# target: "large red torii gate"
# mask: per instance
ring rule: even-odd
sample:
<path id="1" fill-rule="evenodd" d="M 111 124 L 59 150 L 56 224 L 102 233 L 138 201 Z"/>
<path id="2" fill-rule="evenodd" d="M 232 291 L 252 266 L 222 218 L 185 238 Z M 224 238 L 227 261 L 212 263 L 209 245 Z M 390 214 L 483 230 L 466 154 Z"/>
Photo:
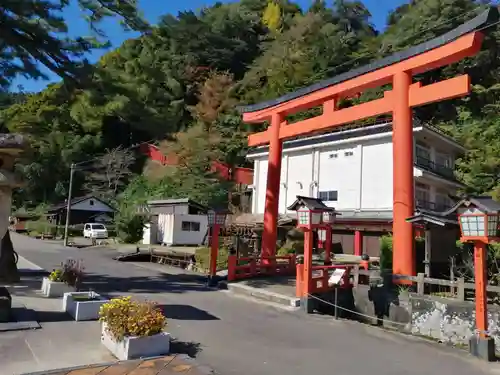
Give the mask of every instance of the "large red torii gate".
<path id="1" fill-rule="evenodd" d="M 248 137 L 248 146 L 257 146 L 269 143 L 268 170 L 262 248 L 263 257 L 275 255 L 276 247 L 282 151 L 282 142 L 286 139 L 322 131 L 354 121 L 392 112 L 393 119 L 393 272 L 398 274 L 415 275 L 415 265 L 413 226 L 405 220 L 414 215 L 413 137 L 412 124 L 412 108 L 431 103 L 467 95 L 470 91 L 470 77 L 466 74 L 425 86 L 418 82 L 412 83 L 412 76 L 454 63 L 477 54 L 481 47 L 483 35 L 479 30 L 498 19 L 498 10 L 492 7 L 475 18 L 442 36 L 371 64 L 318 83 L 277 99 L 240 108 L 245 122 L 250 123 L 270 122 L 266 131 L 253 134 Z M 338 99 L 350 97 L 365 90 L 392 83 L 392 89 L 385 92 L 383 98 L 343 109 L 336 109 Z M 291 124 L 287 124 L 286 116 L 321 105 L 323 110 L 321 115 Z"/>

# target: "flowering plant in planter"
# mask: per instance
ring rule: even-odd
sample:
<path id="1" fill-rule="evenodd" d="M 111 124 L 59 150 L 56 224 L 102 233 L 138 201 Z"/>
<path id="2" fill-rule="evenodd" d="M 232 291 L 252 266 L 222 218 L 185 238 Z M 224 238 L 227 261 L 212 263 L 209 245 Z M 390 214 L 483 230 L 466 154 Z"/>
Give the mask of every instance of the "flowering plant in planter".
<path id="1" fill-rule="evenodd" d="M 50 274 L 48 277 L 49 280 L 55 282 L 64 282 L 63 277 L 63 273 L 62 269 L 54 269 Z"/>
<path id="2" fill-rule="evenodd" d="M 155 303 L 150 301 L 142 302 L 132 300 L 130 296 L 112 299 L 100 307 L 100 321 L 106 324 L 106 330 L 116 341 L 120 341 L 129 336 L 137 337 L 152 336 L 161 333 L 166 325 L 166 318 L 162 312 Z"/>
<path id="3" fill-rule="evenodd" d="M 43 277 L 41 291 L 46 297 L 62 297 L 64 293 L 78 291 L 82 278 L 84 269 L 82 260 L 78 261 L 71 259 L 69 259 L 62 263 L 60 268 L 53 270 L 48 277 Z"/>
<path id="4" fill-rule="evenodd" d="M 67 259 L 65 262 L 61 263 L 61 268 L 55 269 L 49 275 L 48 279 L 53 282 L 63 282 L 68 285 L 72 287 L 77 287 L 80 283 L 83 276 L 84 267 L 83 266 L 83 261 L 71 259 Z"/>
<path id="5" fill-rule="evenodd" d="M 160 309 L 152 302 L 143 302 L 133 301 L 129 296 L 113 299 L 101 306 L 99 314 L 102 325 L 101 343 L 106 347 L 120 360 L 125 360 L 144 357 L 150 357 L 168 354 L 170 350 L 170 334 L 164 331 L 166 324 L 166 318 Z"/>

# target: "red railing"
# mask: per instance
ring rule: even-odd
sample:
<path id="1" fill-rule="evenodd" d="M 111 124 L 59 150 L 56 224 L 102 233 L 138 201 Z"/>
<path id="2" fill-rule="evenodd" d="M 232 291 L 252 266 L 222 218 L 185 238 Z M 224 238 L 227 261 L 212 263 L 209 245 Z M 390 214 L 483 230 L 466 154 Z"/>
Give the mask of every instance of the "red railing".
<path id="1" fill-rule="evenodd" d="M 304 280 L 304 264 L 296 264 L 296 271 L 297 276 L 296 285 L 296 296 L 299 298 L 308 294 L 325 292 L 334 288 L 334 286 L 329 286 L 328 281 L 330 276 L 329 271 L 337 269 L 344 269 L 346 270 L 338 287 L 345 288 L 351 286 L 350 277 L 352 266 L 348 265 L 344 265 L 314 266 L 311 268 L 312 272 L 311 282 L 309 291 L 305 291 Z"/>
<path id="2" fill-rule="evenodd" d="M 285 256 L 265 257 L 243 257 L 237 258 L 236 254 L 228 256 L 228 281 L 233 281 L 239 279 L 246 279 L 259 276 L 282 275 L 294 275 L 296 270 L 295 264 L 296 262 L 296 258 L 294 254 Z M 262 262 L 262 260 L 267 260 L 267 262 Z"/>

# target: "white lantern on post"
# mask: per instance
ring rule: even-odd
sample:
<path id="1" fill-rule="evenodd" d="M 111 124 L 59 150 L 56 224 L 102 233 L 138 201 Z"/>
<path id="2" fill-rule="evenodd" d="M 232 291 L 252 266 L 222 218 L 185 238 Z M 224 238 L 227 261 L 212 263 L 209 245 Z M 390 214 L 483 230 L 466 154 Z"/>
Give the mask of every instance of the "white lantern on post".
<path id="1" fill-rule="evenodd" d="M 208 224 L 212 227 L 216 225 L 220 226 L 224 226 L 226 222 L 227 214 L 228 216 L 229 211 L 225 209 L 210 209 L 207 213 Z"/>
<path id="2" fill-rule="evenodd" d="M 317 198 L 297 196 L 297 200 L 292 205 L 288 207 L 288 210 L 295 211 L 297 212 L 297 227 L 301 228 L 314 229 L 319 228 L 325 225 L 330 225 L 333 221 L 336 214 L 334 209 L 325 205 L 323 201 Z"/>
<path id="3" fill-rule="evenodd" d="M 207 213 L 207 217 L 209 226 L 213 226 L 216 222 L 216 212 L 213 210 L 209 210 Z"/>
<path id="4" fill-rule="evenodd" d="M 498 228 L 499 224 L 499 211 L 486 211 L 474 206 L 470 206 L 459 209 L 459 214 L 458 214 L 462 238 L 463 241 L 474 241 L 479 240 L 487 243 L 498 238 L 499 232 Z"/>
<path id="5" fill-rule="evenodd" d="M 474 272 L 475 294 L 475 305 L 476 333 L 469 341 L 469 347 L 470 353 L 474 355 L 490 361 L 495 360 L 495 341 L 493 337 L 489 336 L 488 329 L 488 309 L 487 304 L 488 300 L 487 291 L 488 280 L 487 263 L 488 256 L 487 249 L 487 244 L 493 241 L 499 242 L 499 221 L 500 203 L 487 196 L 478 196 L 464 199 L 448 211 L 444 213 L 445 216 L 457 213 L 460 226 L 461 236 L 461 242 L 470 242 L 474 244 Z"/>

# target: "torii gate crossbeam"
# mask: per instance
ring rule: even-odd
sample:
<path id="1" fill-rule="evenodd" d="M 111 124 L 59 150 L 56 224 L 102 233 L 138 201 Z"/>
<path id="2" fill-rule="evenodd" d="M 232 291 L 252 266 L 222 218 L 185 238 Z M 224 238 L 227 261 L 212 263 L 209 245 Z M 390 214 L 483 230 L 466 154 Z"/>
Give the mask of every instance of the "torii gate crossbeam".
<path id="1" fill-rule="evenodd" d="M 272 101 L 240 108 L 245 122 L 252 123 L 269 122 L 268 130 L 248 136 L 248 146 L 257 146 L 269 143 L 268 170 L 262 248 L 263 257 L 275 255 L 276 249 L 277 227 L 282 151 L 282 142 L 287 139 L 327 130 L 340 125 L 382 114 L 393 113 L 393 272 L 397 274 L 415 275 L 414 237 L 412 224 L 405 219 L 414 215 L 413 139 L 412 124 L 412 108 L 423 105 L 467 95 L 470 91 L 470 80 L 467 74 L 425 86 L 418 82 L 412 83 L 413 76 L 459 61 L 479 53 L 484 35 L 479 30 L 498 19 L 498 11 L 493 6 L 481 15 L 440 37 L 378 61 L 369 65 L 316 84 Z M 337 110 L 336 105 L 339 99 L 349 97 L 367 89 L 379 87 L 386 84 L 392 84 L 392 90 L 386 91 L 383 98 Z M 324 108 L 321 115 L 288 125 L 285 116 L 320 105 Z"/>

